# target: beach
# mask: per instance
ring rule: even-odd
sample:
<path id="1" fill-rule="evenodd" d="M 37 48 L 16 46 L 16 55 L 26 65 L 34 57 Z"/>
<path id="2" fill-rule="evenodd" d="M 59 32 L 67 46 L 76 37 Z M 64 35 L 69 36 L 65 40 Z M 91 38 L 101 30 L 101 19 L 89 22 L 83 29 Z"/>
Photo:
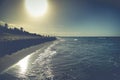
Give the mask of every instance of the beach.
<path id="1" fill-rule="evenodd" d="M 22 49 L 27 48 L 31 46 L 37 45 L 43 43 L 55 40 L 57 38 L 53 37 L 42 37 L 36 36 L 22 35 L 17 35 L 13 36 L 9 35 L 10 36 L 5 35 L 1 37 L 0 38 L 0 57 L 2 57 L 6 55 L 6 54 L 9 55 L 10 55 Z"/>
<path id="2" fill-rule="evenodd" d="M 32 52 L 34 52 L 39 49 L 43 50 L 41 49 L 47 47 L 54 42 L 51 42 L 53 41 L 49 42 L 43 43 L 37 45 L 26 48 L 18 51 L 14 53 L 11 54 L 13 55 L 5 55 L 4 57 L 0 57 L 0 64 L 3 64 L 1 65 L 0 66 L 0 72 L 4 71 L 6 69 L 12 65 L 16 63 L 20 60 L 27 56 L 28 55 L 32 54 Z"/>
<path id="3" fill-rule="evenodd" d="M 48 45 L 45 47 L 40 47 L 35 51 L 29 55 L 28 55 L 22 59 L 5 70 L 0 76 L 0 80 L 6 80 L 4 79 L 15 80 L 59 80 L 119 80 L 120 76 L 120 53 L 120 37 L 63 37 L 58 40 L 53 42 L 52 44 Z"/>

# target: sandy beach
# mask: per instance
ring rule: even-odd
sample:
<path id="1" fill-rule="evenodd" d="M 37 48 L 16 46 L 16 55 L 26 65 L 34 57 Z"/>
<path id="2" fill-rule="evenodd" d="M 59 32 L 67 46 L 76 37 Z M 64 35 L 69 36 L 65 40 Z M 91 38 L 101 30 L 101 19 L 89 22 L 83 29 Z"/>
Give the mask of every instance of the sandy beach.
<path id="1" fill-rule="evenodd" d="M 49 42 L 45 42 L 47 43 L 40 44 L 26 48 L 14 53 L 11 55 L 7 55 L 3 57 L 0 57 L 0 65 L 1 63 L 0 68 L 0 73 L 12 65 L 16 63 L 23 58 L 30 54 L 32 54 L 32 52 L 34 52 L 39 49 L 41 49 L 41 52 L 43 48 L 47 47 L 54 42 L 51 42 L 53 41 Z"/>

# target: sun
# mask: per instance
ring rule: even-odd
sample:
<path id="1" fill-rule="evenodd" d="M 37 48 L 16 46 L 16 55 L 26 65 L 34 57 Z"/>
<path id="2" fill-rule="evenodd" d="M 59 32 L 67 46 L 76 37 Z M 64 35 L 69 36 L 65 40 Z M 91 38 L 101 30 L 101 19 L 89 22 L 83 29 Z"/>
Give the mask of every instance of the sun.
<path id="1" fill-rule="evenodd" d="M 47 9 L 47 0 L 25 0 L 25 5 L 27 10 L 30 15 L 35 17 L 42 16 L 46 13 Z"/>

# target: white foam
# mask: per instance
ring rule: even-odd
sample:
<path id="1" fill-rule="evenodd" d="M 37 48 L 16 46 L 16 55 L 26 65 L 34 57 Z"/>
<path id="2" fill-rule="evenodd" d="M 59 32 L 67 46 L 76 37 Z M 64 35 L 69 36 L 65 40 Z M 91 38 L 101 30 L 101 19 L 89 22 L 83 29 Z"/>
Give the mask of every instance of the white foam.
<path id="1" fill-rule="evenodd" d="M 59 41 L 64 42 L 65 40 L 66 39 L 60 38 L 58 38 Z"/>
<path id="2" fill-rule="evenodd" d="M 78 39 L 74 39 L 74 41 L 78 41 Z"/>
<path id="3" fill-rule="evenodd" d="M 51 61 L 53 56 L 57 53 L 54 47 L 56 47 L 54 46 L 60 42 L 59 40 L 57 41 L 56 41 L 46 49 L 45 49 L 43 53 L 40 53 L 38 57 L 32 64 L 33 66 L 31 70 L 30 71 L 29 73 L 28 71 L 28 78 L 29 76 L 29 75 L 33 74 L 31 75 L 36 74 L 37 75 L 36 78 L 37 80 L 42 79 L 43 79 L 43 80 L 47 78 L 53 80 L 54 74 L 53 76 L 53 72 L 51 68 Z M 39 51 L 35 51 L 38 52 L 39 54 Z"/>

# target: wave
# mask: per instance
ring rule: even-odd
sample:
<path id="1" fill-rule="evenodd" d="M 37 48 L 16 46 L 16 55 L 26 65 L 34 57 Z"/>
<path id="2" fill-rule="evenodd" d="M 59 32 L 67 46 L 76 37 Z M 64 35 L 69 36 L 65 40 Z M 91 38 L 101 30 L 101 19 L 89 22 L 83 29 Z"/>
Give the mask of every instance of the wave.
<path id="1" fill-rule="evenodd" d="M 28 78 L 33 77 L 38 80 L 41 79 L 46 80 L 44 79 L 48 79 L 53 80 L 54 74 L 53 76 L 53 72 L 51 68 L 51 61 L 53 56 L 57 53 L 54 47 L 56 46 L 54 45 L 56 45 L 61 41 L 57 40 L 59 41 L 52 42 L 54 43 L 52 44 L 46 49 L 45 49 L 43 53 L 40 53 L 38 58 L 32 63 L 33 67 L 32 66 L 31 70 L 26 74 L 30 77 Z M 37 52 L 39 52 L 38 50 Z"/>

